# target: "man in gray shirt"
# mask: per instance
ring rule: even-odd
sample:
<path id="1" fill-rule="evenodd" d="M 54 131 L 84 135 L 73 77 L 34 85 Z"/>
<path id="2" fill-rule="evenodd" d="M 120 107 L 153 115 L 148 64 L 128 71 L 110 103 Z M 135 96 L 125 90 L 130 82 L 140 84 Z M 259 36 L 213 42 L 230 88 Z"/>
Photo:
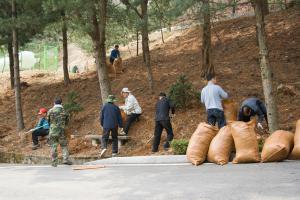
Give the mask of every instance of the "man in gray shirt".
<path id="1" fill-rule="evenodd" d="M 221 128 L 226 125 L 226 122 L 222 105 L 222 99 L 227 99 L 228 95 L 220 86 L 216 84 L 217 81 L 215 76 L 208 73 L 207 78 L 208 84 L 202 89 L 201 94 L 201 102 L 205 105 L 207 113 L 207 119 L 208 123 L 214 126 L 217 122 L 218 123 L 218 127 Z"/>

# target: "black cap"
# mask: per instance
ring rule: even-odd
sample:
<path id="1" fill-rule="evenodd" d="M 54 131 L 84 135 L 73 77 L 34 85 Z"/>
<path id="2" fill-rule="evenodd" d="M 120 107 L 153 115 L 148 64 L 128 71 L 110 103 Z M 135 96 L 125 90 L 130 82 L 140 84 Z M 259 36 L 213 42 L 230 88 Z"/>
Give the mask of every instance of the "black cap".
<path id="1" fill-rule="evenodd" d="M 164 92 L 160 92 L 159 95 L 159 96 L 164 97 L 166 97 L 166 94 Z"/>
<path id="2" fill-rule="evenodd" d="M 54 101 L 55 104 L 62 104 L 62 100 L 61 97 L 56 97 Z"/>

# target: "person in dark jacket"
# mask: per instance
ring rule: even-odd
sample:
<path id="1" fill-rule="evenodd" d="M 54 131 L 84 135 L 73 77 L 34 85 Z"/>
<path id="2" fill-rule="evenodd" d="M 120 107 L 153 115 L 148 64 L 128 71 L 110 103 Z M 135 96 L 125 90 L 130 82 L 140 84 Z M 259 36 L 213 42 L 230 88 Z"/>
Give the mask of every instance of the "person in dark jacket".
<path id="1" fill-rule="evenodd" d="M 267 113 L 266 108 L 263 102 L 259 99 L 255 97 L 251 97 L 243 101 L 239 111 L 238 120 L 241 121 L 247 122 L 250 121 L 251 117 L 258 115 L 258 122 L 257 127 L 263 129 L 262 123 L 264 120 L 264 118 L 266 122 L 268 122 L 267 117 Z"/>
<path id="2" fill-rule="evenodd" d="M 46 118 L 47 114 L 47 109 L 45 108 L 41 108 L 39 111 L 38 115 L 39 117 L 39 121 L 35 128 L 33 129 L 32 130 L 32 140 L 33 144 L 32 146 L 32 150 L 35 150 L 39 148 L 40 146 L 38 142 L 38 137 L 41 136 L 47 136 L 49 133 L 49 127 L 50 127 L 48 122 Z"/>
<path id="3" fill-rule="evenodd" d="M 164 145 L 164 149 L 166 150 L 170 147 L 170 143 L 173 139 L 173 132 L 169 114 L 170 110 L 173 116 L 175 113 L 175 108 L 171 101 L 167 98 L 165 93 L 160 93 L 159 95 L 159 99 L 156 105 L 155 125 L 154 139 L 152 148 L 152 152 L 157 152 L 160 142 L 161 136 L 163 129 L 166 129 L 167 133 L 167 140 Z"/>
<path id="4" fill-rule="evenodd" d="M 114 103 L 115 101 L 116 103 L 116 99 L 113 95 L 109 95 L 107 100 L 106 101 L 107 103 L 103 106 L 100 117 L 100 121 L 101 125 L 103 128 L 103 133 L 101 143 L 102 151 L 101 149 L 100 157 L 104 156 L 107 149 L 107 145 L 110 133 L 111 131 L 112 139 L 112 156 L 115 156 L 118 152 L 118 127 L 122 128 L 122 120 L 120 110 Z"/>
<path id="5" fill-rule="evenodd" d="M 115 48 L 111 51 L 110 58 L 110 62 L 112 65 L 115 59 L 120 57 L 120 51 L 117 49 L 119 49 L 119 45 L 115 45 Z"/>

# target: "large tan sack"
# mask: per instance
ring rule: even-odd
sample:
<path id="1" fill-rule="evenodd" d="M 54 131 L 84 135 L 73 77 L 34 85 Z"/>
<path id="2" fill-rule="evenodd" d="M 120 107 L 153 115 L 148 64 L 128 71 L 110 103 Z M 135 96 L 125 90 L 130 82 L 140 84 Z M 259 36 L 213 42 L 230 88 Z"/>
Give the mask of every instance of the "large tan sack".
<path id="1" fill-rule="evenodd" d="M 253 120 L 249 122 L 244 122 L 238 121 L 231 124 L 232 131 L 232 135 L 233 137 L 236 150 L 236 156 L 233 161 L 233 163 L 244 163 L 259 162 L 259 151 L 258 144 L 256 136 L 254 129 L 256 122 L 257 121 Z"/>
<path id="2" fill-rule="evenodd" d="M 209 150 L 208 153 L 208 161 L 211 162 L 222 165 L 227 164 L 229 160 L 231 152 L 232 152 L 234 146 L 233 137 L 232 139 L 231 129 L 230 125 L 228 125 L 222 128 L 221 128 L 217 135 L 214 137 L 210 144 Z"/>
<path id="3" fill-rule="evenodd" d="M 223 100 L 222 103 L 224 111 L 225 118 L 227 122 L 234 121 L 238 120 L 237 119 L 238 110 L 237 105 L 234 101 L 230 99 L 225 99 L 227 100 Z"/>
<path id="4" fill-rule="evenodd" d="M 263 147 L 263 148 L 261 156 L 262 162 L 272 162 L 281 161 L 287 158 L 290 152 L 293 145 L 294 134 L 290 132 L 281 130 L 277 130 L 267 138 Z"/>
<path id="5" fill-rule="evenodd" d="M 210 143 L 213 138 L 217 134 L 218 130 L 217 128 L 213 126 L 206 123 L 200 123 L 190 139 L 187 150 L 187 157 L 190 162 L 195 165 L 199 165 L 203 163 L 205 161 L 206 157 L 209 147 Z"/>
<path id="6" fill-rule="evenodd" d="M 296 124 L 296 129 L 294 137 L 294 147 L 290 156 L 290 159 L 300 159 L 300 119 L 299 119 Z"/>

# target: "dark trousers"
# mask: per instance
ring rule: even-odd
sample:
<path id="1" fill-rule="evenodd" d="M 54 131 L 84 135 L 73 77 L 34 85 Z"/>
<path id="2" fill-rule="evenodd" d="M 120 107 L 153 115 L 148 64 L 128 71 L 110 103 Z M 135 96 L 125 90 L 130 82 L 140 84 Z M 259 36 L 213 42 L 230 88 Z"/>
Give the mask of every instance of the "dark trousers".
<path id="1" fill-rule="evenodd" d="M 167 140 L 164 145 L 164 148 L 169 148 L 170 146 L 169 142 L 173 140 L 174 135 L 173 134 L 172 126 L 170 120 L 165 120 L 161 121 L 156 121 L 155 124 L 154 140 L 153 141 L 152 152 L 157 152 L 160 143 L 161 137 L 164 128 L 167 132 Z"/>
<path id="2" fill-rule="evenodd" d="M 215 126 L 216 123 L 218 123 L 218 127 L 221 128 L 225 126 L 226 124 L 225 115 L 224 117 L 224 112 L 222 110 L 216 109 L 208 109 L 207 112 L 207 120 L 209 124 Z"/>
<path id="3" fill-rule="evenodd" d="M 127 115 L 127 118 L 126 123 L 124 128 L 124 132 L 125 132 L 127 136 L 128 134 L 128 130 L 129 132 L 130 127 L 133 122 L 138 120 L 138 117 L 142 114 L 129 114 L 131 115 Z"/>
<path id="4" fill-rule="evenodd" d="M 32 141 L 34 145 L 37 145 L 38 143 L 38 136 L 45 136 L 49 134 L 49 129 L 45 129 L 42 128 L 38 129 L 32 132 Z"/>
<path id="5" fill-rule="evenodd" d="M 112 141 L 112 153 L 118 153 L 118 128 L 116 127 L 117 128 L 110 129 L 104 128 L 102 137 L 101 144 L 102 149 L 107 149 L 108 142 L 110 133 L 111 131 Z"/>
<path id="6" fill-rule="evenodd" d="M 112 65 L 115 59 L 111 57 L 110 58 L 110 62 Z"/>

